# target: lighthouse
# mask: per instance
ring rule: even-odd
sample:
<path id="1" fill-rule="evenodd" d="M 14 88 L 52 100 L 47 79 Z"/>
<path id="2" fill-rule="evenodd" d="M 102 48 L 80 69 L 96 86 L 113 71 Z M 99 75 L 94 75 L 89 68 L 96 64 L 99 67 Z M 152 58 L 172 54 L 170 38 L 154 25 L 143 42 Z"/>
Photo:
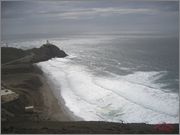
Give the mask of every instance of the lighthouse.
<path id="1" fill-rule="evenodd" d="M 46 44 L 50 44 L 48 40 L 46 40 Z"/>

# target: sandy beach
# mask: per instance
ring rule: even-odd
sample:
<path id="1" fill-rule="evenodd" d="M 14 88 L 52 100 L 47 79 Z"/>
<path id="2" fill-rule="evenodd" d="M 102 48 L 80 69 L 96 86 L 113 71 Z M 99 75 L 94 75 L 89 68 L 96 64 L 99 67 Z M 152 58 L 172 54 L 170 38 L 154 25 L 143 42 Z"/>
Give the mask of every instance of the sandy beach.
<path id="1" fill-rule="evenodd" d="M 53 93 L 53 85 L 52 87 L 49 80 L 48 82 L 48 78 L 43 74 L 40 76 L 39 77 L 40 79 L 43 84 L 41 88 L 40 87 L 40 92 L 42 96 L 43 100 L 44 107 L 43 112 L 47 115 L 50 120 L 55 121 L 80 121 L 84 120 L 74 115 L 65 105 L 65 103 L 62 97 L 60 98 L 62 99 L 57 100 Z"/>
<path id="2" fill-rule="evenodd" d="M 31 73 L 24 73 L 18 72 L 11 74 L 3 75 L 3 84 L 5 85 L 16 92 L 21 95 L 22 94 L 27 99 L 20 97 L 20 102 L 26 106 L 31 105 L 33 105 L 38 115 L 38 119 L 36 118 L 38 120 L 42 120 L 61 121 L 72 121 L 83 120 L 73 115 L 73 113 L 69 111 L 69 110 L 64 104 L 64 103 L 63 99 L 59 100 L 56 99 L 53 93 L 52 87 L 48 81 L 44 73 L 34 73 L 39 70 L 37 66 L 36 68 L 33 69 Z M 33 79 L 36 79 L 36 85 L 31 85 L 31 87 L 28 87 L 27 80 L 30 84 L 30 82 L 34 82 Z"/>

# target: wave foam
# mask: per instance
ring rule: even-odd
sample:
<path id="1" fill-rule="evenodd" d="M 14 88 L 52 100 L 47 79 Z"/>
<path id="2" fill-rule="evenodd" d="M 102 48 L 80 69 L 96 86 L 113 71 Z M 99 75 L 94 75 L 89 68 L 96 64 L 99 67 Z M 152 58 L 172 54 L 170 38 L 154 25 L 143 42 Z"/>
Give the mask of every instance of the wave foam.
<path id="1" fill-rule="evenodd" d="M 99 77 L 94 75 L 86 68 L 82 66 L 75 65 L 71 62 L 71 58 L 57 58 L 44 62 L 38 63 L 38 64 L 50 79 L 53 80 L 53 83 L 56 88 L 54 92 L 57 100 L 61 94 L 65 101 L 66 106 L 73 112 L 78 116 L 88 121 L 107 121 L 122 122 L 120 121 L 129 122 L 136 122 L 155 123 L 166 122 L 173 123 L 178 122 L 178 104 L 179 98 L 177 94 L 163 92 L 160 87 L 155 87 L 154 83 L 153 85 L 154 77 L 158 78 L 158 76 L 164 73 L 152 72 L 137 72 L 133 74 L 119 77 Z"/>

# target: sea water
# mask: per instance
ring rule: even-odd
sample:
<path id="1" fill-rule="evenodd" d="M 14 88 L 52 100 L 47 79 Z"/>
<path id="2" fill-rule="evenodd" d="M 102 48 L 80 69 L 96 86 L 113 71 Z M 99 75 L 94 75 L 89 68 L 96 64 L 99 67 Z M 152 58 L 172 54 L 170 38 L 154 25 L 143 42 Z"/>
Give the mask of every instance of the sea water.
<path id="1" fill-rule="evenodd" d="M 172 37 L 155 36 L 121 35 L 78 35 L 76 36 L 67 36 L 55 38 L 48 38 L 49 41 L 65 51 L 69 56 L 65 58 L 56 58 L 43 62 L 37 64 L 44 72 L 47 77 L 52 81 L 54 88 L 54 93 L 57 99 L 63 97 L 66 106 L 76 115 L 88 121 L 107 121 L 133 123 L 133 122 L 140 123 L 162 123 L 164 122 L 175 123 L 179 122 L 179 70 L 179 61 L 178 57 L 179 53 L 178 38 Z M 25 49 L 41 46 L 47 39 L 32 39 L 30 40 L 9 41 L 9 46 L 12 46 Z"/>

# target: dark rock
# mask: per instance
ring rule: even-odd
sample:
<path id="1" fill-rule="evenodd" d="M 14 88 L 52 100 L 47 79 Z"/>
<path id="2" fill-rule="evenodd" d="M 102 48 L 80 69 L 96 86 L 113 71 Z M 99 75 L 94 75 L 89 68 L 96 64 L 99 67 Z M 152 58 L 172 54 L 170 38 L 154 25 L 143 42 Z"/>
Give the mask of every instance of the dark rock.
<path id="1" fill-rule="evenodd" d="M 67 55 L 64 51 L 59 49 L 59 48 L 52 44 L 45 44 L 39 48 L 36 48 L 28 51 L 34 54 L 33 59 L 32 58 L 31 62 L 36 63 L 36 62 L 45 61 L 52 58 L 56 57 L 63 58 L 61 57 L 66 57 Z"/>
<path id="2" fill-rule="evenodd" d="M 2 62 L 3 66 L 8 65 L 17 64 L 28 63 L 30 64 L 39 62 L 44 61 L 46 61 L 52 58 L 59 57 L 59 58 L 66 57 L 67 55 L 64 51 L 55 46 L 55 45 L 48 43 L 43 45 L 39 48 L 35 48 L 27 50 L 24 50 L 11 47 L 2 47 L 1 50 L 1 54 Z"/>

